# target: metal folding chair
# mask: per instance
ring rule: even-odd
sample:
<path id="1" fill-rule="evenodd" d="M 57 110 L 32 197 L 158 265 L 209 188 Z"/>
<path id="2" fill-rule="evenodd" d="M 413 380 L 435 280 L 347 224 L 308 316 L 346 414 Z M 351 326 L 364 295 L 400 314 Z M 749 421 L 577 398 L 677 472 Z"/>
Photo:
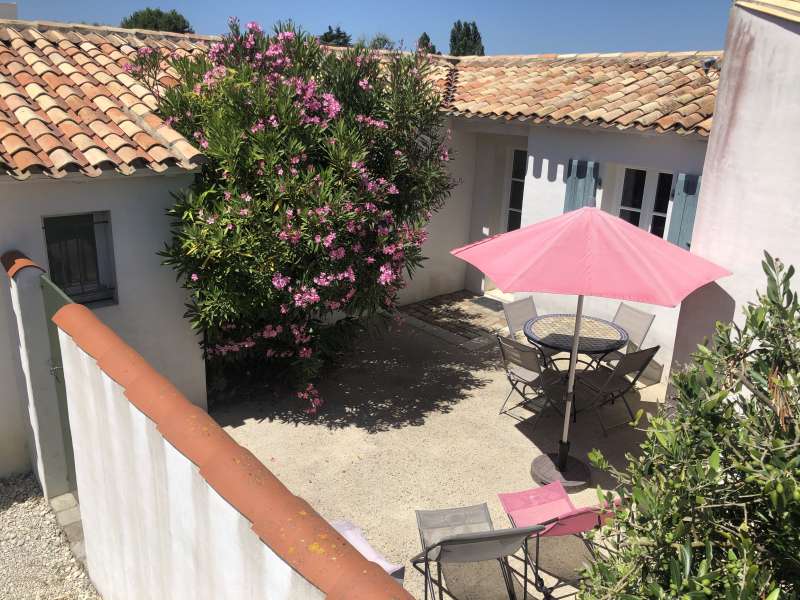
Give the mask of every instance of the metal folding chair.
<path id="1" fill-rule="evenodd" d="M 633 388 L 645 369 L 659 349 L 656 345 L 655 347 L 622 355 L 612 369 L 601 365 L 597 369 L 584 371 L 578 374 L 576 380 L 574 404 L 578 413 L 588 409 L 595 410 L 605 436 L 608 430 L 603 421 L 599 408 L 608 403 L 612 403 L 617 399 L 621 397 L 632 421 L 635 415 L 624 395 Z"/>
<path id="2" fill-rule="evenodd" d="M 642 348 L 642 344 L 655 318 L 654 314 L 643 311 L 621 302 L 613 318 L 613 322 L 623 328 L 628 333 L 628 344 L 622 349 L 611 352 L 602 357 L 601 361 L 604 363 L 611 363 L 618 360 L 627 353 L 637 351 Z"/>
<path id="3" fill-rule="evenodd" d="M 512 339 L 517 339 L 517 335 L 523 331 L 524 326 L 527 321 L 538 316 L 534 300 L 531 296 L 527 296 L 511 302 L 503 303 L 503 308 L 509 331 L 509 337 Z M 555 354 L 559 354 L 557 350 L 536 346 L 546 362 L 550 362 Z"/>
<path id="4" fill-rule="evenodd" d="M 542 409 L 548 404 L 560 412 L 557 406 L 553 404 L 550 395 L 544 393 L 544 389 L 562 378 L 562 373 L 542 364 L 540 352 L 536 349 L 518 342 L 516 340 L 498 335 L 497 337 L 503 363 L 511 388 L 499 412 L 500 415 L 524 404 L 529 403 L 541 397 L 545 399 L 545 405 Z M 506 406 L 513 393 L 518 393 L 523 400 L 506 410 Z"/>
<path id="5" fill-rule="evenodd" d="M 613 515 L 613 508 L 594 506 L 578 508 L 573 505 L 567 493 L 559 481 L 541 487 L 515 492 L 498 494 L 501 504 L 513 527 L 524 527 L 540 525 L 544 528 L 536 534 L 534 555 L 526 554 L 526 559 L 531 562 L 537 587 L 547 598 L 551 597 L 551 593 L 557 586 L 546 588 L 540 573 L 540 539 L 544 537 L 575 536 L 582 541 L 592 557 L 596 556 L 595 546 L 584 534 L 600 527 Z"/>
<path id="6" fill-rule="evenodd" d="M 442 565 L 449 563 L 468 563 L 497 560 L 510 600 L 517 600 L 514 575 L 508 563 L 508 558 L 521 550 L 524 556 L 528 555 L 528 538 L 545 528 L 539 525 L 508 529 L 494 530 L 487 504 L 437 510 L 416 510 L 417 521 L 423 550 L 411 560 L 411 565 L 425 577 L 425 600 L 436 597 L 436 589 L 440 600 L 445 596 L 458 600 L 442 581 Z M 527 600 L 529 579 L 526 560 L 522 575 L 523 597 L 518 600 Z M 432 571 L 435 564 L 436 572 L 435 579 Z"/>

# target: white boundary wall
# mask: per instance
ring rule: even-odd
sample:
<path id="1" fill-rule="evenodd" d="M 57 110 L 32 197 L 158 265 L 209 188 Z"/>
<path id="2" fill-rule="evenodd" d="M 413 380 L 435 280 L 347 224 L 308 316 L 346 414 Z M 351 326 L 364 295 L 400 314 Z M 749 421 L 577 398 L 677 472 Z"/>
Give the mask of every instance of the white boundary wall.
<path id="1" fill-rule="evenodd" d="M 163 438 L 152 421 L 127 400 L 122 387 L 107 376 L 92 358 L 78 347 L 70 336 L 59 330 L 66 385 L 89 574 L 104 600 L 160 598 L 222 599 L 317 600 L 325 596 L 266 546 L 251 529 L 251 523 L 208 485 L 194 464 Z"/>

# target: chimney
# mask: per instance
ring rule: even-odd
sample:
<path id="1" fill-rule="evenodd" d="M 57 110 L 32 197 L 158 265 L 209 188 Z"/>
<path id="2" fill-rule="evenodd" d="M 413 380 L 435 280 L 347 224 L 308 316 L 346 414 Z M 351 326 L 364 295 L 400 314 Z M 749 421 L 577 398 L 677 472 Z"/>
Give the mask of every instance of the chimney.
<path id="1" fill-rule="evenodd" d="M 17 19 L 17 2 L 0 2 L 0 19 Z"/>

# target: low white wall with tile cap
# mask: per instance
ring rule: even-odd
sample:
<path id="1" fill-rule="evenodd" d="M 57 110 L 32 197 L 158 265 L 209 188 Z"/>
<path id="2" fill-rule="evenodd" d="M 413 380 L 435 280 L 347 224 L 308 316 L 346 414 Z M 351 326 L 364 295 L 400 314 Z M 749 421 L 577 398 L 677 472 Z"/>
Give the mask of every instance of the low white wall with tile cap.
<path id="1" fill-rule="evenodd" d="M 123 396 L 123 388 L 102 371 L 95 360 L 76 345 L 71 337 L 60 330 L 60 335 L 89 575 L 104 600 L 178 599 L 207 600 L 223 599 L 320 600 L 325 596 L 266 546 L 251 529 L 251 523 L 207 484 L 194 464 L 167 442 L 152 422 Z"/>
<path id="2" fill-rule="evenodd" d="M 28 448 L 33 469 L 47 499 L 71 491 L 68 477 L 67 454 L 62 423 L 68 416 L 61 413 L 50 363 L 50 348 L 40 282 L 42 271 L 38 268 L 23 268 L 9 279 L 13 312 L 16 319 L 19 354 L 18 387 L 22 390 L 27 413 Z"/>

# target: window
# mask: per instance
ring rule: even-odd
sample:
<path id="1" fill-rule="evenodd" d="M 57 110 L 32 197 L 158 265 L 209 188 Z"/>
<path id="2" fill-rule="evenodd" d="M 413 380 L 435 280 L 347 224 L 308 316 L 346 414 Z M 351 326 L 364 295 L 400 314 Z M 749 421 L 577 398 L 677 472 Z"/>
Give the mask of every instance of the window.
<path id="1" fill-rule="evenodd" d="M 74 301 L 85 304 L 114 302 L 116 298 L 115 276 L 109 211 L 53 217 L 44 217 L 43 222 L 44 233 L 51 279 Z"/>
<path id="2" fill-rule="evenodd" d="M 666 232 L 673 185 L 673 175 L 669 173 L 662 173 L 630 168 L 626 168 L 619 203 L 619 216 L 630 223 L 663 238 Z"/>
<path id="3" fill-rule="evenodd" d="M 527 151 L 523 150 L 515 150 L 513 156 L 511 179 L 510 192 L 507 214 L 507 231 L 519 229 L 521 225 L 522 207 L 523 200 L 524 182 L 527 164 Z"/>

